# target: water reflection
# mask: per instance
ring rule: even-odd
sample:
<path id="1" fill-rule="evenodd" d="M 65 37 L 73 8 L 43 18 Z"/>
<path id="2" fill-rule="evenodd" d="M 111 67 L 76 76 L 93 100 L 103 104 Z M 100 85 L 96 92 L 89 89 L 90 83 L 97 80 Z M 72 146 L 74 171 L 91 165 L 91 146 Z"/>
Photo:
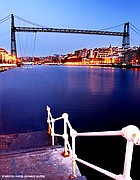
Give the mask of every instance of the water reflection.
<path id="1" fill-rule="evenodd" d="M 136 119 L 140 104 L 140 75 L 139 71 L 133 70 L 124 70 L 117 68 L 75 67 L 53 66 L 25 66 L 22 68 L 16 68 L 0 74 L 0 82 L 2 86 L 0 87 L 1 105 L 1 133 L 4 133 L 20 131 L 24 132 L 29 131 L 41 130 L 46 128 L 45 121 L 46 116 L 45 111 L 46 105 L 52 106 L 57 116 L 64 112 L 68 112 L 71 117 L 71 121 L 75 124 L 76 128 L 85 128 L 88 130 L 93 127 L 95 128 L 106 129 L 110 127 L 117 128 L 134 122 L 138 124 L 137 117 Z M 89 125 L 84 125 L 85 118 L 89 123 Z M 134 113 L 128 115 L 126 112 Z M 121 118 L 123 122 L 117 120 Z M 81 125 L 80 127 L 79 126 L 79 120 Z"/>
<path id="2" fill-rule="evenodd" d="M 89 80 L 90 82 L 90 89 L 93 94 L 106 94 L 106 95 L 112 92 L 114 87 L 114 69 L 112 68 L 90 68 Z"/>

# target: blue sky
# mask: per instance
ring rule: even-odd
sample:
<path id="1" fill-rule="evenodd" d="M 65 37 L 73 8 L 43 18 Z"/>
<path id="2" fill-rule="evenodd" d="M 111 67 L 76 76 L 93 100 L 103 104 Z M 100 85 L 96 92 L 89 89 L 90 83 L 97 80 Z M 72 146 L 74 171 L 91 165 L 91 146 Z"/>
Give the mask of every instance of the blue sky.
<path id="1" fill-rule="evenodd" d="M 135 26 L 140 30 L 140 1 L 138 0 L 72 0 L 11 0 L 5 0 L 1 2 L 1 8 L 0 19 L 1 19 L 11 14 L 14 14 L 30 21 L 43 25 L 47 27 L 64 28 L 85 29 L 100 30 L 104 29 L 118 25 L 122 25 L 116 28 L 110 29 L 112 31 L 123 31 L 123 25 L 125 22 L 129 22 Z M 107 47 L 111 44 L 113 46 L 121 46 L 122 42 L 122 37 L 91 35 L 68 34 L 48 33 L 37 33 L 36 35 L 33 33 L 16 33 L 18 55 L 21 56 L 27 55 L 42 56 L 56 54 L 66 54 L 70 52 L 73 52 L 78 49 L 86 48 L 88 49 L 98 47 Z M 0 47 L 4 48 L 10 52 L 10 19 L 5 22 L 0 24 Z M 131 35 L 131 46 L 140 46 L 140 36 L 132 30 L 130 31 Z M 28 25 L 16 19 L 15 22 L 17 26 L 23 26 Z"/>

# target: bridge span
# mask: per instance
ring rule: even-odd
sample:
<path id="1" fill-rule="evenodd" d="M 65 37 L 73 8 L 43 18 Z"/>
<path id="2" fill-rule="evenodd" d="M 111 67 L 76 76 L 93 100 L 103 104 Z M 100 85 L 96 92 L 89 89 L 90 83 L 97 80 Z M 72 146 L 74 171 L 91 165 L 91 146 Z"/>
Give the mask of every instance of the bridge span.
<path id="1" fill-rule="evenodd" d="M 129 26 L 129 22 L 125 23 L 124 24 L 124 28 L 123 32 L 118 32 L 98 30 L 89 30 L 71 29 L 55 28 L 37 27 L 16 27 L 14 21 L 14 16 L 15 15 L 11 14 L 11 54 L 17 57 L 16 41 L 15 34 L 17 32 L 44 32 L 61 33 L 68 33 L 79 34 L 100 35 L 118 36 L 122 36 L 123 37 L 122 42 L 122 47 L 124 48 L 128 48 L 130 45 L 130 39 Z"/>

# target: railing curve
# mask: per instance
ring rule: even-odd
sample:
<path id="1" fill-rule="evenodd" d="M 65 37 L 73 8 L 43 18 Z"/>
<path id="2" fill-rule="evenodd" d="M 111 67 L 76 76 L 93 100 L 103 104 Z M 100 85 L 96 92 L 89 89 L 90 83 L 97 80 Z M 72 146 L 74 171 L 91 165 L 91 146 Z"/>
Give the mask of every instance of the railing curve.
<path id="1" fill-rule="evenodd" d="M 133 125 L 129 125 L 125 127 L 120 130 L 116 131 L 111 131 L 95 132 L 91 132 L 79 133 L 74 129 L 72 127 L 68 118 L 68 114 L 67 113 L 63 113 L 61 117 L 57 118 L 53 118 L 49 107 L 48 105 L 46 109 L 48 113 L 47 121 L 48 125 L 48 134 L 50 134 L 52 138 L 52 146 L 54 146 L 54 136 L 61 137 L 64 139 L 64 152 L 61 154 L 65 157 L 70 156 L 70 157 L 72 161 L 72 172 L 69 178 L 75 178 L 76 176 L 76 161 L 77 161 L 87 166 L 116 180 L 132 180 L 131 176 L 130 178 L 131 164 L 132 160 L 133 150 L 134 145 L 140 145 L 140 131 L 137 127 Z M 111 172 L 97 166 L 78 158 L 75 152 L 75 146 L 76 146 L 75 142 L 75 138 L 79 136 L 120 136 L 124 137 L 127 141 L 126 145 L 125 158 L 124 163 L 123 174 L 121 174 L 117 175 Z M 54 122 L 59 120 L 63 120 L 64 122 L 64 133 L 62 134 L 56 134 L 54 131 Z M 72 140 L 72 146 L 70 143 L 68 139 L 69 136 L 71 136 Z M 67 128 L 69 128 L 70 132 L 70 134 L 68 134 Z"/>

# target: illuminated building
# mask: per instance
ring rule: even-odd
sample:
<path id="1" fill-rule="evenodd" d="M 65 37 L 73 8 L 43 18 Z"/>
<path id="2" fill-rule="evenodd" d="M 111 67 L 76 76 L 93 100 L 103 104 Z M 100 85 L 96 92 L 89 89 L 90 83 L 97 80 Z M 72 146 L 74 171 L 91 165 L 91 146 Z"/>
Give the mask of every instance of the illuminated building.
<path id="1" fill-rule="evenodd" d="M 8 53 L 5 49 L 1 48 L 0 49 L 0 63 L 12 64 L 16 64 L 17 62 L 17 61 L 16 57 L 9 54 Z"/>

